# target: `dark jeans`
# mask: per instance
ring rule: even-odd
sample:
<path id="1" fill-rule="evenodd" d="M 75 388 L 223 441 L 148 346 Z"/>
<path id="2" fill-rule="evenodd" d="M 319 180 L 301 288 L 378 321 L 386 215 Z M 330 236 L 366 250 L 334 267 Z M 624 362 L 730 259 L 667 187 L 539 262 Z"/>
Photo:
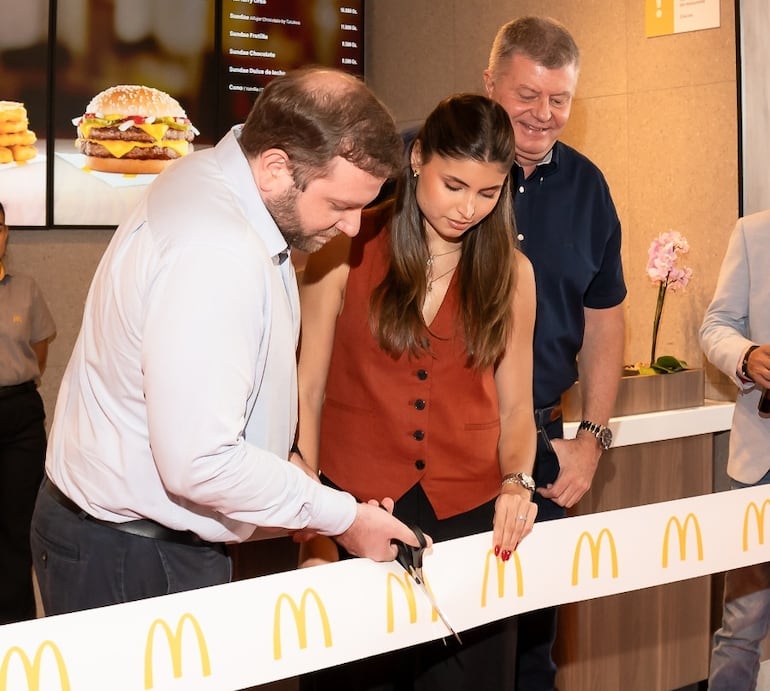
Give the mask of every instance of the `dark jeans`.
<path id="1" fill-rule="evenodd" d="M 76 514 L 58 503 L 44 488 L 38 494 L 32 524 L 31 541 L 34 564 L 46 615 L 59 614 L 195 589 L 229 582 L 231 578 L 231 563 L 223 545 L 207 545 L 196 546 L 133 535 L 89 521 L 85 513 Z"/>
<path id="2" fill-rule="evenodd" d="M 454 691 L 511 689 L 514 681 L 514 657 L 511 653 L 515 647 L 516 619 L 506 619 L 461 632 L 462 646 L 451 637 L 321 670 L 300 677 L 300 691 Z M 494 511 L 494 500 L 463 514 L 444 520 L 438 520 L 419 483 L 395 504 L 394 514 L 405 522 L 417 524 L 437 542 L 491 530 Z M 334 485 L 324 477 L 325 484 Z"/>
<path id="3" fill-rule="evenodd" d="M 45 417 L 43 403 L 35 387 L 30 384 L 30 389 L 8 397 L 0 397 L 0 625 L 34 618 L 36 613 L 32 576 L 32 562 L 29 543 L 31 518 L 36 496 L 43 474 L 46 448 Z"/>
<path id="4" fill-rule="evenodd" d="M 524 613 L 518 615 L 518 627 L 516 661 L 516 691 L 551 691 L 555 688 L 556 666 L 552 657 L 552 650 L 556 639 L 558 610 L 555 606 Z M 555 481 L 559 471 L 558 460 L 550 445 L 550 439 L 563 437 L 563 421 L 559 419 L 552 422 L 538 425 L 538 443 L 534 471 L 535 483 L 539 488 Z M 566 515 L 566 510 L 552 501 L 535 494 L 533 499 L 538 506 L 537 522 L 559 519 Z"/>

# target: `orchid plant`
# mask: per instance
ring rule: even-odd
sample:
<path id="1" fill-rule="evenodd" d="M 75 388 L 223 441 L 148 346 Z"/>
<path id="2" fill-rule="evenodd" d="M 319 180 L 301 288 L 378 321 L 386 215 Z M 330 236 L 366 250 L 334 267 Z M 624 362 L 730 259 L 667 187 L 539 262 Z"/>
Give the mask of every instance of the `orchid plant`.
<path id="1" fill-rule="evenodd" d="M 658 333 L 663 306 L 667 290 L 677 291 L 686 287 L 692 276 L 692 269 L 679 264 L 681 257 L 689 252 L 690 246 L 686 239 L 677 231 L 669 230 L 658 235 L 651 244 L 648 251 L 647 274 L 653 283 L 658 283 L 658 293 L 653 324 L 650 364 L 653 369 L 665 372 L 683 369 L 680 362 L 674 358 L 669 356 L 665 357 L 666 362 L 656 363 L 656 350 Z"/>

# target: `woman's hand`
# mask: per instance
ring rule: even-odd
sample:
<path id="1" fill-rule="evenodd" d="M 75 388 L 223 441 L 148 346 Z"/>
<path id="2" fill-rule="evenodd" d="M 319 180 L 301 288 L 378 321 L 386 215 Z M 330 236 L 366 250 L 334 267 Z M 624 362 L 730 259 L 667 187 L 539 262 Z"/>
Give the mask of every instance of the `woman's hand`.
<path id="1" fill-rule="evenodd" d="M 493 541 L 495 555 L 500 557 L 503 561 L 507 561 L 521 542 L 532 530 L 538 508 L 532 500 L 530 491 L 520 485 L 505 485 L 495 503 L 495 513 L 493 527 Z"/>

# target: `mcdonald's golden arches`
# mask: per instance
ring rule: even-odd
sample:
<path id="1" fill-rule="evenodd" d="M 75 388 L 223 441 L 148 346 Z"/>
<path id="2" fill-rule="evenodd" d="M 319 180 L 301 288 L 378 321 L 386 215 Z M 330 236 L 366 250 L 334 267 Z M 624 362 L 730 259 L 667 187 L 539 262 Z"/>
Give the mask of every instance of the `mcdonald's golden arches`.
<path id="1" fill-rule="evenodd" d="M 686 516 L 683 524 L 676 515 L 672 515 L 667 522 L 664 534 L 662 550 L 662 567 L 667 569 L 669 554 L 669 542 L 672 526 L 675 526 L 679 543 L 679 547 L 680 561 L 686 561 L 687 543 L 688 526 L 693 525 L 696 539 L 697 555 L 698 562 L 704 559 L 702 535 L 699 520 L 691 511 Z"/>
<path id="2" fill-rule="evenodd" d="M 312 598 L 316 605 L 319 615 L 323 636 L 324 644 L 327 648 L 332 646 L 332 638 L 329 620 L 325 607 L 318 593 L 312 588 L 306 588 L 302 595 L 299 606 L 289 594 L 284 593 L 279 596 L 276 602 L 274 613 L 273 647 L 274 659 L 278 660 L 282 657 L 281 636 L 281 619 L 282 605 L 285 601 L 289 606 L 297 632 L 300 649 L 305 649 L 307 645 L 307 608 L 308 598 Z"/>
<path id="3" fill-rule="evenodd" d="M 191 613 L 187 612 L 180 617 L 174 633 L 165 620 L 161 618 L 155 619 L 151 625 L 147 637 L 145 651 L 145 689 L 150 689 L 154 686 L 153 667 L 153 654 L 155 634 L 159 628 L 164 632 L 171 657 L 173 674 L 174 678 L 182 678 L 182 643 L 185 626 L 188 622 L 195 634 L 201 659 L 201 675 L 206 676 L 211 676 L 211 666 L 207 644 L 201 628 L 198 621 Z"/>
<path id="4" fill-rule="evenodd" d="M 582 546 L 584 541 L 588 543 L 590 551 L 592 568 L 591 569 L 592 578 L 597 580 L 599 573 L 599 566 L 602 543 L 606 537 L 610 550 L 611 568 L 611 574 L 612 578 L 618 578 L 618 563 L 616 545 L 612 532 L 608 528 L 603 528 L 595 540 L 589 531 L 583 531 L 580 536 L 576 545 L 573 559 L 572 580 L 572 585 L 577 586 L 579 579 L 579 570 Z"/>
<path id="5" fill-rule="evenodd" d="M 744 514 L 743 531 L 743 537 L 742 541 L 743 551 L 748 551 L 749 545 L 748 535 L 749 529 L 749 519 L 751 514 L 754 513 L 757 529 L 757 540 L 759 545 L 764 545 L 764 538 L 765 516 L 767 506 L 770 505 L 770 500 L 765 499 L 760 510 L 755 501 L 751 501 L 747 506 Z"/>
<path id="6" fill-rule="evenodd" d="M 522 597 L 524 592 L 523 576 L 520 558 L 517 552 L 512 552 L 512 558 L 510 562 L 504 562 L 496 557 L 493 551 L 489 550 L 486 555 L 483 575 L 481 597 L 481 607 L 484 608 L 487 604 L 487 597 L 490 575 L 492 570 L 490 567 L 491 563 L 496 565 L 497 594 L 499 599 L 503 599 L 505 592 L 505 575 L 506 563 L 511 563 L 515 569 L 516 579 L 516 591 L 517 597 Z"/>
<path id="7" fill-rule="evenodd" d="M 43 657 L 46 651 L 49 651 L 55 663 L 58 674 L 60 691 L 71 691 L 71 687 L 66 664 L 58 647 L 52 640 L 45 640 L 38 647 L 31 661 L 26 652 L 18 646 L 13 646 L 6 651 L 0 666 L 0 691 L 25 691 L 21 688 L 13 689 L 9 686 L 9 671 L 11 662 L 14 658 L 18 658 L 23 668 L 26 677 L 27 691 L 40 691 L 44 689 L 53 691 L 56 687 L 51 683 L 41 684 L 43 664 Z"/>

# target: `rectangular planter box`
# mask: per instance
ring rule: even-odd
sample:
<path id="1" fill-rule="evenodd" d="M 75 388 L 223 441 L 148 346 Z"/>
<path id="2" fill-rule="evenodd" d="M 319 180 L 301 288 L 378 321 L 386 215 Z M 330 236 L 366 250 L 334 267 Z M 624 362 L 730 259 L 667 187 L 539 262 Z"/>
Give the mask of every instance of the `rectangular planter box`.
<path id="1" fill-rule="evenodd" d="M 704 370 L 699 367 L 669 374 L 622 376 L 613 414 L 614 417 L 635 414 L 700 406 L 704 404 L 704 389 L 705 385 Z M 563 417 L 564 421 L 579 421 L 581 417 L 581 396 L 579 381 L 562 396 Z"/>

